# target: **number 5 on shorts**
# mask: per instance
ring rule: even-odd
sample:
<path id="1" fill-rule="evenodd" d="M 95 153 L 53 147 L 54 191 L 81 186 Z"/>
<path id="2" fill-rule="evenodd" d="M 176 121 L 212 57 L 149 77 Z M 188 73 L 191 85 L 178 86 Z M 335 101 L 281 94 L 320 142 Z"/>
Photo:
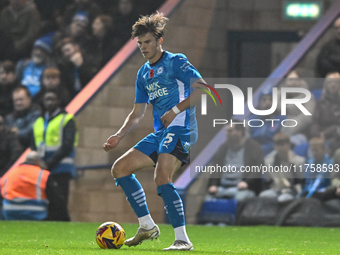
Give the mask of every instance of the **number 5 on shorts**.
<path id="1" fill-rule="evenodd" d="M 173 133 L 168 133 L 166 137 L 167 140 L 164 141 L 164 143 L 168 144 L 172 142 L 173 140 L 173 136 L 175 136 L 175 134 Z"/>

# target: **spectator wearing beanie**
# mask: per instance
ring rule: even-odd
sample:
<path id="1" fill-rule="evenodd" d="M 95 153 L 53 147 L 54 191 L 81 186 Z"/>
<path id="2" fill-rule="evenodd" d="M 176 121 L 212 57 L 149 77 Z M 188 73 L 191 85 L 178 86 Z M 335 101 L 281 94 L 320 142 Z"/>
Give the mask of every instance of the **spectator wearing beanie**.
<path id="1" fill-rule="evenodd" d="M 63 26 L 66 27 L 70 25 L 75 15 L 80 12 L 85 13 L 88 17 L 91 24 L 95 18 L 99 15 L 103 13 L 102 9 L 100 7 L 96 2 L 97 1 L 89 0 L 75 0 L 74 3 L 68 5 L 65 10 L 63 17 Z"/>
<path id="2" fill-rule="evenodd" d="M 51 57 L 52 51 L 51 44 L 54 33 L 50 33 L 38 39 L 34 44 L 31 55 L 31 59 L 19 61 L 17 65 L 17 76 L 20 81 L 22 85 L 27 86 L 30 92 L 32 97 L 36 95 L 40 91 L 41 87 L 41 75 L 44 69 L 50 66 L 53 66 L 53 62 Z"/>
<path id="3" fill-rule="evenodd" d="M 91 44 L 91 37 L 89 32 L 90 28 L 89 17 L 88 19 L 87 13 L 83 12 L 77 12 L 73 18 L 71 23 L 66 28 L 62 28 L 62 30 L 57 31 L 53 39 L 53 43 L 54 48 L 65 38 L 71 38 L 78 44 L 80 48 L 88 54 L 92 54 L 92 56 L 95 52 L 95 48 Z"/>

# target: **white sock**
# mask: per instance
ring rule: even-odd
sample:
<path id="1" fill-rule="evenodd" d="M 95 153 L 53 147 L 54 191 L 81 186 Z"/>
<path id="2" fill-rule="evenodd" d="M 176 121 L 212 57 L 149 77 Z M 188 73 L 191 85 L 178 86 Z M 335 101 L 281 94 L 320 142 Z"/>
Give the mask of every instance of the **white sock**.
<path id="1" fill-rule="evenodd" d="M 152 229 L 155 225 L 155 224 L 149 213 L 148 215 L 146 215 L 142 217 L 138 218 L 139 223 L 140 227 L 147 230 Z"/>
<path id="2" fill-rule="evenodd" d="M 174 229 L 175 233 L 175 240 L 180 240 L 190 243 L 190 241 L 187 235 L 185 226 L 182 226 L 178 227 Z"/>

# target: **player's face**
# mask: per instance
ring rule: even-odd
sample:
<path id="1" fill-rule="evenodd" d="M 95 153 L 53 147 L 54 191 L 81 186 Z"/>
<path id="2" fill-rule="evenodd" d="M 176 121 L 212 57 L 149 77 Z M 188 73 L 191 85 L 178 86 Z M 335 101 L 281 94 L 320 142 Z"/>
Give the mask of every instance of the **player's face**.
<path id="1" fill-rule="evenodd" d="M 156 39 L 151 33 L 146 33 L 148 34 L 142 35 L 137 37 L 138 46 L 143 56 L 143 57 L 147 59 L 152 63 L 158 60 L 162 53 L 161 45 L 162 41 L 162 38 L 161 38 L 157 40 Z"/>

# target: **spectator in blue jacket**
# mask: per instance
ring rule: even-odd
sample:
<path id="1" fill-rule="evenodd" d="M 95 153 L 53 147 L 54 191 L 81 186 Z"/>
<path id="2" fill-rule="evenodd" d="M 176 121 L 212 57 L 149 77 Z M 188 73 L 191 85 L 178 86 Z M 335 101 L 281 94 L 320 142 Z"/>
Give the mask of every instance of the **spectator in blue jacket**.
<path id="1" fill-rule="evenodd" d="M 23 85 L 27 86 L 29 90 L 32 97 L 33 97 L 40 91 L 41 87 L 41 76 L 45 68 L 53 66 L 53 61 L 51 57 L 52 51 L 51 45 L 53 33 L 44 36 L 38 39 L 34 44 L 31 54 L 31 59 L 19 61 L 17 65 L 17 76 L 21 83 Z"/>
<path id="2" fill-rule="evenodd" d="M 315 137 L 310 140 L 310 148 L 312 156 L 305 165 L 305 180 L 304 187 L 302 191 L 298 196 L 299 197 L 303 196 L 304 197 L 309 198 L 313 196 L 319 196 L 318 192 L 319 193 L 323 193 L 330 184 L 330 170 L 333 163 L 333 159 L 329 157 L 330 156 L 326 153 L 325 140 L 319 137 Z"/>

